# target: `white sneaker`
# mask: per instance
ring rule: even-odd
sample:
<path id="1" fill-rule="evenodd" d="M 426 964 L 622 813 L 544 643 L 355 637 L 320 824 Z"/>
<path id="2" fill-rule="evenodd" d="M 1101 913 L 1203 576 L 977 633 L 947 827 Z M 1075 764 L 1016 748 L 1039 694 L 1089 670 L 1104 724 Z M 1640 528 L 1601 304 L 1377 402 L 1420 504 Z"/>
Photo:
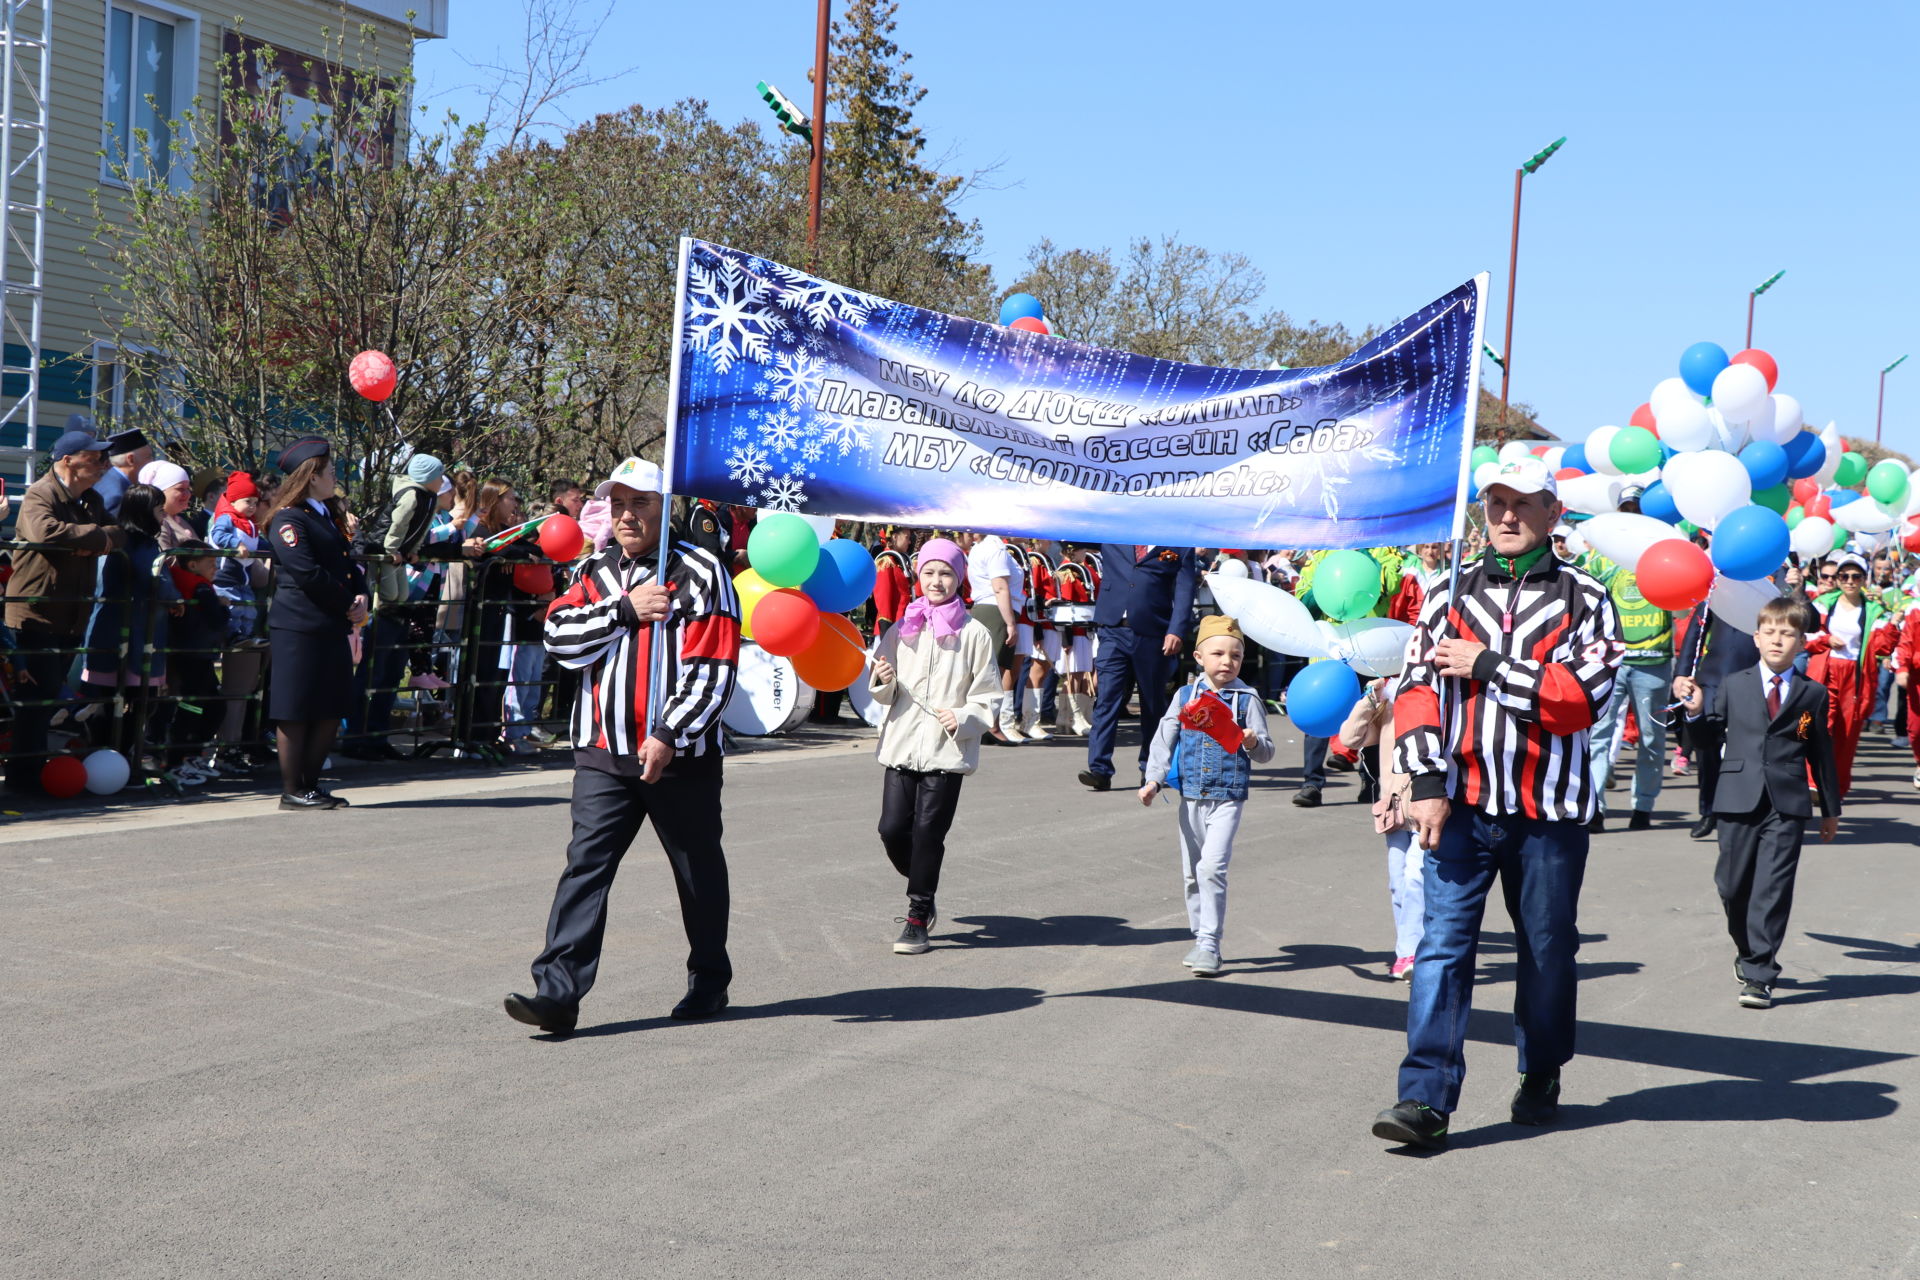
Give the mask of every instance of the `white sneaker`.
<path id="1" fill-rule="evenodd" d="M 1920 789 L 1920 768 L 1916 768 L 1913 778 L 1913 783 L 1916 789 Z"/>
<path id="2" fill-rule="evenodd" d="M 1039 698 L 1037 692 L 1030 690 L 1030 697 L 1020 721 L 1020 728 L 1023 736 L 1033 741 L 1047 741 L 1052 736 L 1040 720 Z"/>
<path id="3" fill-rule="evenodd" d="M 211 780 L 208 775 L 202 772 L 191 762 L 185 762 L 166 774 L 170 778 L 181 786 L 201 786 Z"/>

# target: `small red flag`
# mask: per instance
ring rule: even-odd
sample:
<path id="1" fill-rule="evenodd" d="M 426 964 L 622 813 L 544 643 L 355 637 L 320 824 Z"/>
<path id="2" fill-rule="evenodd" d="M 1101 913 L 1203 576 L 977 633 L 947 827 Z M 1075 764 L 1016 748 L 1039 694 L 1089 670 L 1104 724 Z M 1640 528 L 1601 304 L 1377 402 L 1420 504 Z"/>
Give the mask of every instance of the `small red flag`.
<path id="1" fill-rule="evenodd" d="M 1236 722 L 1231 708 L 1212 690 L 1205 690 L 1191 699 L 1181 711 L 1180 721 L 1183 726 L 1206 734 L 1228 752 L 1238 751 L 1245 739 L 1245 732 Z"/>

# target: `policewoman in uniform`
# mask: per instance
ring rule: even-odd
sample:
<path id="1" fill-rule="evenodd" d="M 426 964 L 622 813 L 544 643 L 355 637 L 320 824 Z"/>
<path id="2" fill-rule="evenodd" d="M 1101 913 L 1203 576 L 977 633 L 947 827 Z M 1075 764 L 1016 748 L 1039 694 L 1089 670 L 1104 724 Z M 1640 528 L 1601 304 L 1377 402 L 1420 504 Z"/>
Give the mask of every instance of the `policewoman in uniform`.
<path id="1" fill-rule="evenodd" d="M 351 702 L 352 666 L 348 635 L 368 618 L 367 585 L 361 568 L 350 559 L 344 506 L 338 498 L 329 442 L 308 436 L 283 451 L 278 464 L 286 477 L 264 522 L 264 543 L 276 566 L 275 588 L 268 617 L 271 647 L 268 713 L 277 724 L 279 761 L 283 780 L 282 810 L 340 809 L 349 802 L 320 789 L 320 772 Z"/>

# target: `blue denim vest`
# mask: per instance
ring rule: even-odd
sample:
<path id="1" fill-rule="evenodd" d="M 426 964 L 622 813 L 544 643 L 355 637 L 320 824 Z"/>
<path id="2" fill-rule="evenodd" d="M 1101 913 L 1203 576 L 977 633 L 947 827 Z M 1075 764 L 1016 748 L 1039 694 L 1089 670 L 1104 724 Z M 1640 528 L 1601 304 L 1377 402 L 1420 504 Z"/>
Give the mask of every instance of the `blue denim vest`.
<path id="1" fill-rule="evenodd" d="M 1179 757 L 1178 767 L 1180 791 L 1184 799 L 1243 800 L 1247 798 L 1251 763 L 1244 751 L 1227 752 L 1208 733 L 1181 727 L 1178 743 Z M 1234 712 L 1236 721 L 1242 724 L 1246 709 L 1239 700 L 1251 696 L 1244 690 L 1226 690 L 1218 694 Z M 1175 707 L 1183 709 L 1201 687 L 1197 684 L 1188 684 L 1175 694 Z"/>

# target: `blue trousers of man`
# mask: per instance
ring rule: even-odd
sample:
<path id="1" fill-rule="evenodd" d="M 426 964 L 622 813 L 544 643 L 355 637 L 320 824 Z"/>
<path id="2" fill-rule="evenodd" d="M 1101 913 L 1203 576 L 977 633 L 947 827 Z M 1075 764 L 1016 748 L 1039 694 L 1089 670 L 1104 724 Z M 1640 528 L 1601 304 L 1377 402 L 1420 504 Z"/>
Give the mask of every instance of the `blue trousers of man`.
<path id="1" fill-rule="evenodd" d="M 1416 955 L 1408 1006 L 1408 1050 L 1399 1072 L 1399 1095 L 1448 1114 L 1456 1109 L 1465 1070 L 1464 1056 L 1483 913 L 1497 875 L 1514 928 L 1516 987 L 1514 995 L 1515 1037 L 1520 1072 L 1554 1071 L 1571 1058 L 1575 1048 L 1577 909 L 1589 844 L 1587 828 L 1578 822 L 1492 816 L 1455 804 L 1437 849 L 1428 852 L 1423 870 L 1424 930 Z"/>
<path id="2" fill-rule="evenodd" d="M 1142 729 L 1138 760 L 1143 773 L 1155 727 L 1166 710 L 1169 685 L 1177 658 L 1161 653 L 1162 636 L 1144 636 L 1125 626 L 1100 627 L 1095 669 L 1097 681 L 1092 726 L 1088 741 L 1088 771 L 1111 777 L 1115 772 L 1112 757 L 1120 719 L 1130 697 L 1138 688 Z"/>

